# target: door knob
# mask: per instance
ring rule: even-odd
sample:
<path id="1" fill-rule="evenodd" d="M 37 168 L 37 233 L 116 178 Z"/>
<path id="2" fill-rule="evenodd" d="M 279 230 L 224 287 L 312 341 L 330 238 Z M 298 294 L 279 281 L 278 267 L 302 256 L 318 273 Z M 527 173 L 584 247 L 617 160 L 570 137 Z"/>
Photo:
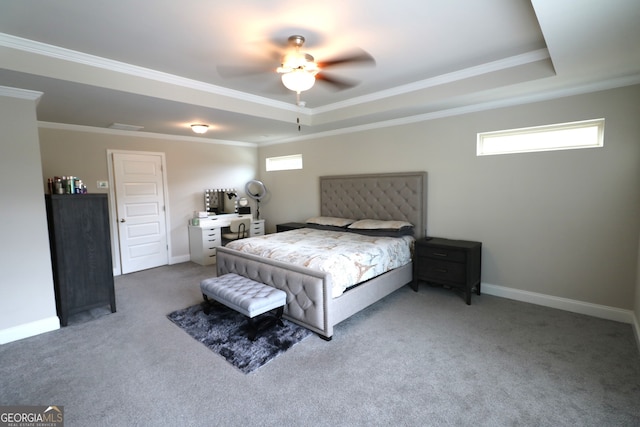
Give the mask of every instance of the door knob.
<path id="1" fill-rule="evenodd" d="M 122 223 L 126 222 L 127 221 L 123 218 L 119 221 Z"/>

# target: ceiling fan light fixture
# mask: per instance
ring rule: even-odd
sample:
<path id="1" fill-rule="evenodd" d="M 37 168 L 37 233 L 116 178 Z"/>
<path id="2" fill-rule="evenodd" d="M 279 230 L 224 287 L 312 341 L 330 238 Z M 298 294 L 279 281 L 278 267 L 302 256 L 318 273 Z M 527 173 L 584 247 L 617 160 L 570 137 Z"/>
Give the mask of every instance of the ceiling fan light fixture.
<path id="1" fill-rule="evenodd" d="M 285 73 L 298 68 L 305 69 L 308 71 L 318 71 L 318 67 L 315 61 L 313 56 L 309 54 L 297 51 L 293 51 L 286 54 L 283 58 L 281 66 L 277 71 L 281 73 Z"/>
<path id="2" fill-rule="evenodd" d="M 314 85 L 315 81 L 315 73 L 307 71 L 303 69 L 295 69 L 290 72 L 283 74 L 281 78 L 284 86 L 288 89 L 298 93 L 311 89 Z"/>
<path id="3" fill-rule="evenodd" d="M 197 134 L 202 134 L 206 133 L 209 127 L 208 125 L 204 124 L 192 124 L 191 127 L 192 131 Z"/>

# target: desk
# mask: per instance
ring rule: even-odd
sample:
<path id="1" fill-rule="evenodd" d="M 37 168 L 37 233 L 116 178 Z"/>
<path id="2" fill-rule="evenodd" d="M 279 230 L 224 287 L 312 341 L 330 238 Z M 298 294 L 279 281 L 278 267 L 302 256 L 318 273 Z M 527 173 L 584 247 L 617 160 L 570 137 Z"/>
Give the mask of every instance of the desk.
<path id="1" fill-rule="evenodd" d="M 203 265 L 208 265 L 215 264 L 216 260 L 216 248 L 222 245 L 221 233 L 221 229 L 230 226 L 231 220 L 241 217 L 253 217 L 250 215 L 228 214 L 223 214 L 201 219 L 199 226 L 189 225 L 189 237 L 190 255 L 191 261 Z M 249 236 L 251 237 L 265 234 L 265 219 L 257 220 L 253 219 L 249 231 Z"/>

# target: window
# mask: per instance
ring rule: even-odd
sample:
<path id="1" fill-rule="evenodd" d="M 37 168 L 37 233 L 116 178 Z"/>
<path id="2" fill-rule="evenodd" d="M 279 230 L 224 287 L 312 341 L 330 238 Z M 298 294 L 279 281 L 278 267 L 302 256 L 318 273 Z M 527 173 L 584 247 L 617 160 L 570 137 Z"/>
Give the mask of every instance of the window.
<path id="1" fill-rule="evenodd" d="M 266 171 L 275 171 L 288 170 L 301 169 L 303 168 L 302 155 L 300 154 L 296 154 L 294 155 L 266 158 Z"/>
<path id="2" fill-rule="evenodd" d="M 477 140 L 477 156 L 518 153 L 575 149 L 584 148 L 603 147 L 604 119 L 591 120 L 551 125 L 491 132 L 478 133 Z"/>

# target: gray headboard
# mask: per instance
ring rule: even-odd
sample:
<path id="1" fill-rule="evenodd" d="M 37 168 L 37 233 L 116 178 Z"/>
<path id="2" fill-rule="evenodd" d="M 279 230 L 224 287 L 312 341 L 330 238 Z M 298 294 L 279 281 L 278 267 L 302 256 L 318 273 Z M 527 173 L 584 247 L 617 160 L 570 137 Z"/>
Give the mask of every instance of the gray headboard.
<path id="1" fill-rule="evenodd" d="M 320 177 L 320 193 L 321 215 L 326 216 L 360 219 L 404 220 L 413 224 L 415 228 L 415 237 L 421 237 L 426 236 L 427 213 L 427 172 L 407 172 L 402 173 L 326 176 Z"/>

